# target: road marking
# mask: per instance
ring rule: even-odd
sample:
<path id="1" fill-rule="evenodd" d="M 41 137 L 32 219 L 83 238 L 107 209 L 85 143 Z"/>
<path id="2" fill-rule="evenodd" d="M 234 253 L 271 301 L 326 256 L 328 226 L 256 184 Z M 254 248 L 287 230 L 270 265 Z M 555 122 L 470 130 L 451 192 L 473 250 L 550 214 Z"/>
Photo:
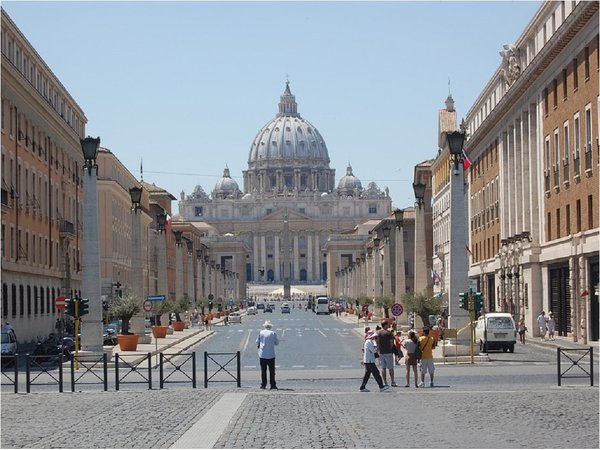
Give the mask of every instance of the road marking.
<path id="1" fill-rule="evenodd" d="M 328 368 L 328 365 L 317 365 L 316 368 Z"/>
<path id="2" fill-rule="evenodd" d="M 238 346 L 238 350 L 242 353 L 244 353 L 246 351 L 249 341 L 250 335 L 250 331 L 248 331 L 245 339 L 243 342 L 242 348 L 239 348 Z"/>
<path id="3" fill-rule="evenodd" d="M 244 368 L 253 369 L 257 368 L 257 366 L 255 365 L 245 365 Z"/>
<path id="4" fill-rule="evenodd" d="M 338 367 L 343 368 L 351 368 L 354 366 L 352 365 L 341 365 Z"/>
<path id="5" fill-rule="evenodd" d="M 212 448 L 226 428 L 232 418 L 248 394 L 242 393 L 225 393 L 222 398 L 218 401 L 191 427 L 169 448 Z"/>
<path id="6" fill-rule="evenodd" d="M 306 366 L 302 365 L 292 365 L 292 368 L 303 368 Z"/>
<path id="7" fill-rule="evenodd" d="M 324 333 L 320 330 L 316 330 L 323 335 L 325 337 L 327 337 L 325 333 Z"/>

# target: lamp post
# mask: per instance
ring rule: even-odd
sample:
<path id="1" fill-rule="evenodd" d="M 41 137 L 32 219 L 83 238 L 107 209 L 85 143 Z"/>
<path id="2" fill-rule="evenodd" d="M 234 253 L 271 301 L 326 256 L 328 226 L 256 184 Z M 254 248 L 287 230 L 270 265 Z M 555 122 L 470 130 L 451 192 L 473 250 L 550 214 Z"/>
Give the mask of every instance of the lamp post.
<path id="1" fill-rule="evenodd" d="M 383 287 L 382 291 L 383 297 L 392 294 L 391 277 L 391 245 L 390 240 L 391 228 L 386 224 L 383 228 L 383 241 L 385 245 L 384 253 L 383 268 Z"/>
<path id="2" fill-rule="evenodd" d="M 395 287 L 394 291 L 395 297 L 395 303 L 400 303 L 405 292 L 406 286 L 404 263 L 403 222 L 404 211 L 401 209 L 395 209 L 393 212 L 396 226 L 395 233 Z"/>
<path id="3" fill-rule="evenodd" d="M 450 234 L 449 275 L 448 303 L 449 307 L 449 328 L 461 328 L 467 324 L 469 320 L 467 311 L 459 307 L 460 298 L 459 293 L 468 291 L 468 267 L 469 263 L 466 249 L 468 248 L 468 218 L 467 197 L 468 191 L 464 181 L 462 160 L 464 139 L 465 139 L 464 126 L 461 126 L 461 131 L 456 131 L 446 134 L 446 139 L 451 157 L 451 163 L 453 167 L 453 175 L 450 179 Z"/>
<path id="4" fill-rule="evenodd" d="M 83 174 L 84 198 L 83 230 L 82 267 L 82 282 L 81 297 L 89 299 L 89 312 L 85 321 L 85 326 L 82 330 L 82 349 L 86 351 L 103 353 L 103 334 L 100 260 L 98 233 L 98 210 L 97 185 L 98 167 L 96 161 L 101 138 L 87 137 L 80 141 L 84 158 Z"/>
<path id="5" fill-rule="evenodd" d="M 156 294 L 164 295 L 166 301 L 168 298 L 168 280 L 167 275 L 166 252 L 166 243 L 165 228 L 167 215 L 164 211 L 156 216 L 157 226 L 157 265 L 158 277 L 157 290 Z M 168 325 L 167 321 L 164 325 Z M 162 316 L 161 318 L 161 325 L 162 323 Z"/>
<path id="6" fill-rule="evenodd" d="M 141 304 L 145 300 L 144 292 L 141 235 L 141 218 L 142 214 L 140 205 L 143 188 L 135 186 L 129 189 L 132 204 L 131 213 L 132 211 L 131 250 L 131 290 L 133 295 Z M 131 331 L 138 336 L 138 343 L 150 343 L 150 337 L 145 334 L 145 317 L 143 311 L 134 315 L 131 320 Z"/>
<path id="7" fill-rule="evenodd" d="M 415 293 L 426 293 L 428 286 L 427 277 L 426 244 L 425 221 L 425 210 L 424 199 L 426 186 L 423 182 L 413 183 L 413 188 L 416 200 L 415 217 L 415 241 L 414 264 L 414 289 Z"/>
<path id="8" fill-rule="evenodd" d="M 373 301 L 374 302 L 376 298 L 381 296 L 381 286 L 382 282 L 381 280 L 380 265 L 380 260 L 379 247 L 381 240 L 378 236 L 373 238 L 374 251 L 373 249 L 374 272 Z"/>
<path id="9" fill-rule="evenodd" d="M 175 264 L 176 278 L 175 295 L 177 302 L 183 297 L 183 245 L 182 238 L 183 232 L 179 230 L 173 230 L 173 234 L 175 238 Z"/>
<path id="10" fill-rule="evenodd" d="M 186 243 L 188 260 L 187 271 L 187 288 L 188 300 L 193 302 L 196 307 L 196 292 L 194 276 L 193 257 L 194 252 L 193 245 L 193 240 L 186 238 L 184 238 Z"/>

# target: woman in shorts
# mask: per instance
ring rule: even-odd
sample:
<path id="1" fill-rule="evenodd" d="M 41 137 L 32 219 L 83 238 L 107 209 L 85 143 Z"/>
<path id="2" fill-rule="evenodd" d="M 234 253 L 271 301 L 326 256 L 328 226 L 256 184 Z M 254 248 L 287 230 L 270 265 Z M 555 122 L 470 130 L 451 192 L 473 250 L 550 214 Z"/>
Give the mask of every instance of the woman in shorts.
<path id="1" fill-rule="evenodd" d="M 410 372 L 412 367 L 414 375 L 415 387 L 418 387 L 417 366 L 417 360 L 415 354 L 418 345 L 418 341 L 415 332 L 411 330 L 408 335 L 408 338 L 403 341 L 402 345 L 406 350 L 405 362 L 406 370 L 406 383 L 405 387 L 410 387 Z"/>

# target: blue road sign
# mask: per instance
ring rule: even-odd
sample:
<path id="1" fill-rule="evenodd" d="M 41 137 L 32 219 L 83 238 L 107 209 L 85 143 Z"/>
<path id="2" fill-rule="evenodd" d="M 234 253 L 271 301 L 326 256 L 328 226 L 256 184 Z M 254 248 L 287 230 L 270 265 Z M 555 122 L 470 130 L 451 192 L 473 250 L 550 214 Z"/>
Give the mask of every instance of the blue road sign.
<path id="1" fill-rule="evenodd" d="M 165 295 L 151 295 L 147 297 L 148 302 L 149 301 L 164 301 L 165 299 Z"/>

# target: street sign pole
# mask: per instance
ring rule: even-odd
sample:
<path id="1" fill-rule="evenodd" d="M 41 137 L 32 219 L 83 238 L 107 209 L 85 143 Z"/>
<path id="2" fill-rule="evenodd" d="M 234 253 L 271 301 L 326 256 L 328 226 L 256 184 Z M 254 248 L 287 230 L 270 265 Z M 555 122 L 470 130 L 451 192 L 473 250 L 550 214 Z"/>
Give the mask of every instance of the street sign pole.
<path id="1" fill-rule="evenodd" d="M 468 305 L 469 309 L 470 325 L 470 363 L 474 365 L 474 323 L 473 325 L 474 319 L 474 305 L 473 294 L 470 289 L 469 296 Z"/>

